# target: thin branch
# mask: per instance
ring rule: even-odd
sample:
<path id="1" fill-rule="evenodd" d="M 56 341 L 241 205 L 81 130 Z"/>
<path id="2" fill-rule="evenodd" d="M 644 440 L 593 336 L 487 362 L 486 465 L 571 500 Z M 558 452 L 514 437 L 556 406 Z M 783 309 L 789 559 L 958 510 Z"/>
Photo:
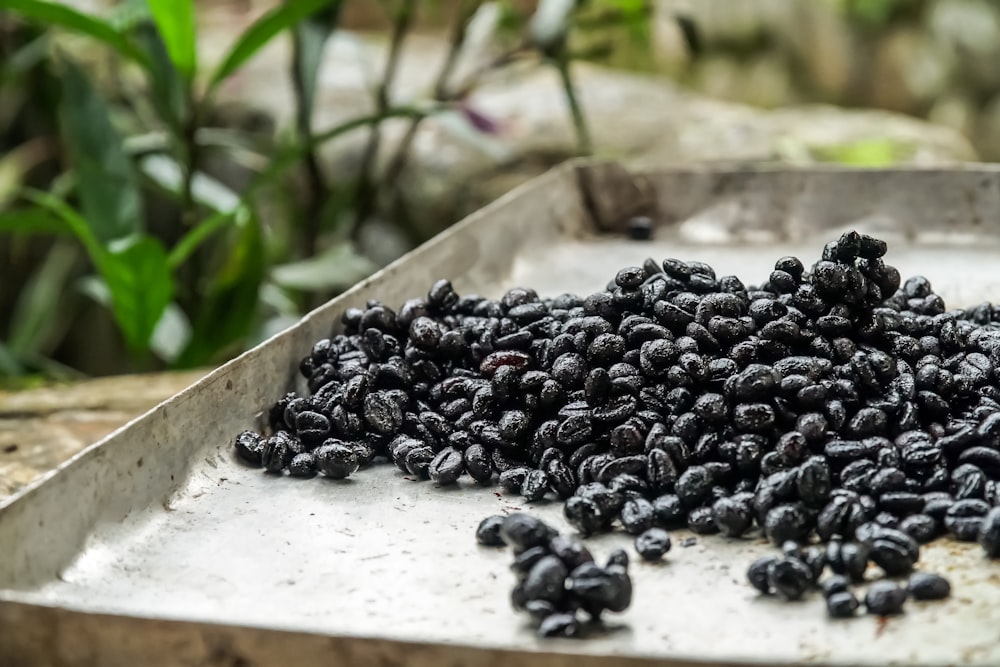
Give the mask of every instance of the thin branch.
<path id="1" fill-rule="evenodd" d="M 481 4 L 481 0 L 466 0 L 460 7 L 456 20 L 452 27 L 449 43 L 449 49 L 444 63 L 436 79 L 433 89 L 434 101 L 445 102 L 451 100 L 447 86 L 458 64 L 458 59 L 465 42 L 467 25 Z M 383 181 L 387 183 L 395 183 L 405 167 L 413 141 L 424 118 L 415 116 L 411 121 L 392 158 L 385 171 Z M 397 199 L 400 194 L 397 189 Z M 413 237 L 413 241 L 419 240 Z M 411 236 L 415 236 L 411 231 Z"/>
<path id="2" fill-rule="evenodd" d="M 315 149 L 309 149 L 303 157 L 307 188 L 304 210 L 305 215 L 304 230 L 301 239 L 301 255 L 307 258 L 315 255 L 322 226 L 322 210 L 328 194 Z M 303 45 L 299 30 L 292 30 L 293 46 L 292 70 L 291 75 L 296 107 L 296 123 L 299 139 L 308 145 L 313 138 L 311 114 L 312 110 L 308 104 L 302 69 Z"/>
<path id="3" fill-rule="evenodd" d="M 397 72 L 404 40 L 412 25 L 416 15 L 418 0 L 400 0 L 393 17 L 393 25 L 389 50 L 383 75 L 376 90 L 375 101 L 375 116 L 382 116 L 389 108 L 389 93 Z M 373 209 L 377 192 L 375 169 L 375 165 L 381 141 L 381 124 L 377 123 L 372 127 L 359 170 L 359 181 L 356 197 L 356 217 L 352 234 L 356 234 Z"/>
<path id="4" fill-rule="evenodd" d="M 585 155 L 591 155 L 593 148 L 589 129 L 581 106 L 574 87 L 570 71 L 570 59 L 563 51 L 554 59 L 553 63 L 559 74 L 564 93 L 570 110 L 579 150 Z"/>

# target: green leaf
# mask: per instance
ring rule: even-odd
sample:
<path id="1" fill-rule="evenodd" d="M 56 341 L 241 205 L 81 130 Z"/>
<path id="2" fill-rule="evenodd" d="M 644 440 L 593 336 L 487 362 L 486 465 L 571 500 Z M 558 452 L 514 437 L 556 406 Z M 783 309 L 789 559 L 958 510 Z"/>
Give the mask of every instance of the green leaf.
<path id="1" fill-rule="evenodd" d="M 168 127 L 172 128 L 174 135 L 180 134 L 182 119 L 186 117 L 188 103 L 187 88 L 184 80 L 174 66 L 160 35 L 152 23 L 147 21 L 139 24 L 135 29 L 137 40 L 141 48 L 148 54 L 151 70 L 149 80 L 151 91 L 151 101 L 156 112 Z"/>
<path id="2" fill-rule="evenodd" d="M 111 123 L 111 111 L 83 71 L 71 60 L 65 59 L 62 80 L 63 86 L 59 111 L 60 122 L 77 178 L 77 187 L 84 219 L 88 222 L 98 240 L 103 243 L 141 231 L 143 220 L 140 196 L 132 164 L 124 151 L 122 139 Z"/>
<path id="3" fill-rule="evenodd" d="M 81 241 L 111 294 L 111 307 L 117 323 L 130 349 L 137 353 L 146 350 L 158 320 L 172 297 L 174 284 L 167 262 L 167 254 L 160 242 L 148 236 L 136 235 L 110 243 L 106 247 L 99 242 L 91 226 L 75 211 L 64 202 L 47 193 L 30 190 L 25 193 L 26 198 L 63 219 Z"/>
<path id="4" fill-rule="evenodd" d="M 308 17 L 294 26 L 293 32 L 295 52 L 294 73 L 301 96 L 299 125 L 301 129 L 309 129 L 315 101 L 315 94 L 319 71 L 326 43 L 336 26 L 343 3 L 339 0 L 333 0 L 326 8 Z"/>
<path id="5" fill-rule="evenodd" d="M 168 305 L 156 327 L 150 342 L 150 348 L 159 358 L 169 363 L 175 362 L 189 343 L 192 333 L 190 323 L 185 313 L 177 304 L 172 302 Z"/>
<path id="6" fill-rule="evenodd" d="M 153 18 L 149 6 L 146 0 L 118 0 L 118 2 L 112 7 L 107 19 L 109 23 L 119 31 L 124 32 L 131 30 Z"/>
<path id="7" fill-rule="evenodd" d="M 215 211 L 232 214 L 240 205 L 240 197 L 221 182 L 201 172 L 197 172 L 192 180 L 192 196 L 195 201 Z M 140 163 L 142 171 L 159 186 L 166 191 L 179 196 L 181 191 L 183 175 L 181 166 L 177 161 L 166 155 L 155 154 L 144 157 Z"/>
<path id="8" fill-rule="evenodd" d="M 0 63 L 0 83 L 6 83 L 12 79 L 29 74 L 31 70 L 45 61 L 49 54 L 49 35 L 43 32 L 24 45 L 19 47 L 11 54 L 5 57 L 4 62 Z"/>
<path id="9" fill-rule="evenodd" d="M 23 194 L 26 199 L 64 221 L 69 228 L 86 249 L 92 261 L 99 269 L 105 260 L 106 250 L 101 244 L 88 223 L 74 210 L 62 200 L 46 192 L 30 189 L 26 189 Z"/>
<path id="10" fill-rule="evenodd" d="M 111 294 L 112 305 L 116 319 L 129 347 L 135 352 L 143 352 L 147 350 L 156 327 L 173 296 L 174 284 L 167 262 L 166 252 L 159 240 L 143 235 L 138 235 L 112 244 L 101 272 Z"/>
<path id="11" fill-rule="evenodd" d="M 44 209 L 33 208 L 31 209 L 19 209 L 0 212 L 0 232 L 19 234 L 51 234 L 60 235 L 73 233 L 70 226 L 61 218 Z"/>
<path id="12" fill-rule="evenodd" d="M 271 10 L 255 22 L 245 31 L 239 37 L 211 78 L 208 88 L 208 94 L 249 60 L 278 34 L 298 23 L 330 3 L 331 0 L 287 0 L 285 3 Z M 167 3 L 171 0 L 160 0 Z"/>
<path id="13" fill-rule="evenodd" d="M 351 243 L 342 243 L 333 246 L 328 250 L 307 259 L 273 267 L 270 278 L 280 287 L 304 291 L 343 290 L 375 272 L 378 267 L 366 257 L 358 253 Z"/>
<path id="14" fill-rule="evenodd" d="M 236 219 L 237 224 L 233 229 L 233 242 L 218 271 L 212 276 L 209 288 L 193 321 L 190 343 L 175 364 L 179 367 L 196 367 L 216 360 L 220 353 L 247 336 L 254 322 L 259 303 L 259 294 L 265 271 L 265 258 L 259 219 L 251 209 L 241 208 Z"/>
<path id="15" fill-rule="evenodd" d="M 168 264 L 172 270 L 176 270 L 181 265 L 206 241 L 217 233 L 233 223 L 235 216 L 235 212 L 219 212 L 195 226 L 182 237 L 172 249 L 168 257 Z"/>
<path id="16" fill-rule="evenodd" d="M 66 292 L 66 285 L 80 252 L 78 245 L 71 241 L 65 241 L 54 245 L 20 291 L 11 319 L 11 326 L 8 336 L 8 344 L 11 351 L 18 358 L 41 354 L 66 314 L 63 298 Z"/>
<path id="17" fill-rule="evenodd" d="M 13 12 L 25 18 L 45 25 L 58 27 L 88 36 L 99 41 L 112 48 L 121 55 L 149 70 L 149 62 L 144 53 L 133 44 L 128 37 L 110 24 L 95 16 L 77 11 L 61 3 L 38 0 L 2 0 L 2 8 Z"/>
<path id="18" fill-rule="evenodd" d="M 196 72 L 197 59 L 196 50 L 196 29 L 194 0 L 148 0 L 149 7 L 171 61 L 179 73 L 187 80 L 192 80 Z"/>
<path id="19" fill-rule="evenodd" d="M 14 354 L 10 350 L 3 341 L 0 341 L 0 376 L 4 376 L 9 377 L 21 375 L 26 371 Z"/>

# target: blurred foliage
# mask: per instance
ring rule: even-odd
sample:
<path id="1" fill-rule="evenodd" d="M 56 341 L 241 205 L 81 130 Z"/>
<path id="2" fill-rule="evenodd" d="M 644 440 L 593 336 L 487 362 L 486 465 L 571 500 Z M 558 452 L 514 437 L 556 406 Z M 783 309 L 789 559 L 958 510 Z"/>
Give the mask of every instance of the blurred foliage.
<path id="1" fill-rule="evenodd" d="M 926 4 L 926 0 L 827 0 L 834 4 L 838 9 L 862 25 L 866 25 L 875 28 L 884 26 L 902 17 L 919 13 Z"/>
<path id="2" fill-rule="evenodd" d="M 356 231 L 373 216 L 379 196 L 401 171 L 419 123 L 440 111 L 459 108 L 473 129 L 488 134 L 496 130 L 488 116 L 464 103 L 479 78 L 453 83 L 455 64 L 472 39 L 495 42 L 497 55 L 480 74 L 529 58 L 559 70 L 582 154 L 591 150 L 586 120 L 574 91 L 569 63 L 576 59 L 609 59 L 622 41 L 649 43 L 649 3 L 641 0 L 606 1 L 542 0 L 534 12 L 519 11 L 512 2 L 381 0 L 391 40 L 387 62 L 373 93 L 375 112 L 330 128 L 313 128 L 312 120 L 324 48 L 339 24 L 340 0 L 287 0 L 274 6 L 239 35 L 217 65 L 210 67 L 199 57 L 195 0 L 120 0 L 107 15 L 88 14 L 49 0 L 3 0 L 0 8 L 0 291 L 0 376 L 59 376 L 201 366 L 219 363 L 298 318 L 308 309 L 377 269 L 355 246 Z M 291 79 L 295 95 L 295 126 L 274 131 L 227 125 L 216 100 L 219 88 L 273 40 L 291 37 L 293 48 Z M 443 5 L 455 6 L 449 55 L 431 95 L 417 104 L 401 105 L 389 101 L 403 42 L 419 9 L 441 13 Z M 323 173 L 316 151 L 324 144 L 357 130 L 369 136 L 355 179 L 335 183 Z M 409 118 L 410 130 L 384 171 L 374 167 L 384 119 Z M 209 166 L 222 160 L 248 176 L 240 182 L 223 182 Z M 414 230 L 406 230 L 411 244 L 425 240 Z"/>

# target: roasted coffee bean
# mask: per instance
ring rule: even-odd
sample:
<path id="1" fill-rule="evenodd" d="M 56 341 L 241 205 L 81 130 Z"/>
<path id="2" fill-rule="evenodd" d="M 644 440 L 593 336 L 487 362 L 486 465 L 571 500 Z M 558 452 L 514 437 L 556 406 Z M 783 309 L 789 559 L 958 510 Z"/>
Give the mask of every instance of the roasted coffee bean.
<path id="1" fill-rule="evenodd" d="M 772 589 L 768 573 L 771 567 L 778 562 L 779 558 L 774 555 L 768 555 L 755 560 L 749 567 L 747 571 L 747 579 L 757 590 L 766 595 L 772 594 Z"/>
<path id="2" fill-rule="evenodd" d="M 283 432 L 279 433 L 263 441 L 260 457 L 262 464 L 267 473 L 280 474 L 288 464 L 292 458 L 294 454 L 289 444 L 289 440 Z"/>
<path id="3" fill-rule="evenodd" d="M 236 437 L 234 445 L 238 455 L 244 462 L 257 467 L 263 465 L 262 458 L 264 449 L 263 440 L 258 434 L 252 431 L 243 431 Z"/>
<path id="4" fill-rule="evenodd" d="M 463 471 L 464 464 L 462 452 L 452 447 L 446 447 L 439 452 L 430 463 L 428 467 L 428 473 L 431 479 L 437 483 L 443 485 L 455 483 Z"/>
<path id="5" fill-rule="evenodd" d="M 403 422 L 403 412 L 399 405 L 385 392 L 375 392 L 366 395 L 364 399 L 364 416 L 369 425 L 377 432 L 384 435 L 393 434 L 398 431 Z"/>
<path id="6" fill-rule="evenodd" d="M 830 496 L 832 489 L 832 482 L 830 470 L 825 458 L 821 456 L 816 456 L 808 459 L 798 468 L 796 480 L 797 489 L 800 500 L 808 506 L 816 508 L 823 507 Z"/>
<path id="7" fill-rule="evenodd" d="M 661 559 L 663 555 L 669 551 L 671 547 L 671 540 L 669 534 L 664 530 L 660 528 L 649 528 L 637 536 L 634 544 L 637 552 L 645 561 L 657 561 Z"/>
<path id="8" fill-rule="evenodd" d="M 602 568 L 593 563 L 588 563 L 578 567 L 571 572 L 567 584 L 567 588 L 573 596 L 579 600 L 592 616 L 599 616 L 602 610 L 623 611 L 631 603 L 632 585 L 626 569 L 620 566 L 612 566 Z"/>
<path id="9" fill-rule="evenodd" d="M 666 494 L 656 498 L 653 502 L 654 515 L 654 519 L 657 525 L 667 528 L 672 528 L 684 524 L 686 517 L 686 510 L 679 497 L 673 494 Z"/>
<path id="10" fill-rule="evenodd" d="M 805 563 L 795 556 L 786 556 L 770 563 L 767 568 L 767 577 L 768 587 L 781 597 L 788 600 L 798 600 L 805 594 L 812 582 L 812 571 Z"/>
<path id="11" fill-rule="evenodd" d="M 908 596 L 907 590 L 890 581 L 875 581 L 869 588 L 865 595 L 864 602 L 868 613 L 883 616 L 895 615 L 903 613 L 903 606 Z"/>
<path id="12" fill-rule="evenodd" d="M 983 519 L 977 536 L 977 540 L 984 550 L 987 557 L 995 559 L 1000 557 L 1000 507 L 993 507 L 986 515 Z"/>
<path id="13" fill-rule="evenodd" d="M 907 589 L 909 596 L 916 600 L 924 601 L 931 600 L 940 600 L 949 597 L 951 590 L 951 586 L 947 579 L 939 575 L 932 573 L 925 573 L 921 572 L 912 574 L 909 579 L 907 585 Z"/>
<path id="14" fill-rule="evenodd" d="M 547 473 L 543 470 L 529 470 L 525 476 L 520 488 L 520 493 L 524 498 L 526 502 L 536 502 L 542 499 L 549 489 L 550 481 Z"/>
<path id="15" fill-rule="evenodd" d="M 842 575 L 834 574 L 820 582 L 820 588 L 824 597 L 828 598 L 832 595 L 844 592 L 849 590 L 850 580 Z"/>
<path id="16" fill-rule="evenodd" d="M 500 535 L 505 544 L 511 547 L 517 555 L 528 549 L 544 545 L 554 536 L 552 529 L 543 522 L 529 515 L 520 512 L 508 515 L 501 524 Z"/>
<path id="17" fill-rule="evenodd" d="M 357 455 L 354 450 L 342 442 L 328 440 L 313 452 L 315 456 L 317 468 L 327 477 L 334 479 L 343 479 L 357 471 L 360 465 Z M 423 447 L 425 449 L 430 452 L 429 448 Z"/>
<path id="18" fill-rule="evenodd" d="M 712 507 L 712 517 L 719 531 L 728 537 L 738 538 L 743 536 L 751 527 L 753 523 L 753 510 L 750 502 L 741 500 L 735 497 L 726 497 L 715 502 Z"/>
<path id="19" fill-rule="evenodd" d="M 606 529 L 614 516 L 605 510 L 593 498 L 576 495 L 567 499 L 563 507 L 563 513 L 568 522 L 578 530 L 582 535 L 587 536 Z"/>
<path id="20" fill-rule="evenodd" d="M 703 506 L 690 511 L 687 516 L 687 528 L 693 532 L 699 534 L 706 535 L 718 533 L 719 529 L 715 523 L 712 508 L 709 506 Z"/>
<path id="21" fill-rule="evenodd" d="M 940 532 L 938 522 L 927 514 L 914 514 L 907 517 L 900 522 L 898 528 L 907 534 L 921 544 L 929 543 L 937 537 Z"/>
<path id="22" fill-rule="evenodd" d="M 630 534 L 637 535 L 649 529 L 653 526 L 654 518 L 654 509 L 652 504 L 644 498 L 640 497 L 627 500 L 622 507 L 619 517 L 623 527 Z"/>
<path id="23" fill-rule="evenodd" d="M 564 584 L 568 571 L 566 565 L 557 557 L 553 555 L 545 555 L 532 565 L 523 583 L 525 596 L 530 600 L 540 600 L 549 602 L 558 606 L 562 601 L 566 593 Z"/>
<path id="24" fill-rule="evenodd" d="M 562 536 L 556 536 L 551 539 L 548 546 L 549 551 L 556 556 L 571 570 L 581 565 L 594 561 L 592 554 L 582 542 Z"/>
<path id="25" fill-rule="evenodd" d="M 682 503 L 688 506 L 695 506 L 706 498 L 713 484 L 712 476 L 704 466 L 692 466 L 682 473 L 675 485 L 675 493 Z"/>
<path id="26" fill-rule="evenodd" d="M 767 512 L 765 523 L 765 531 L 768 538 L 777 546 L 789 540 L 799 542 L 805 539 L 810 529 L 808 515 L 804 507 L 796 503 L 790 503 L 777 505 Z"/>
<path id="27" fill-rule="evenodd" d="M 314 452 L 302 452 L 294 456 L 288 464 L 288 471 L 291 476 L 301 478 L 308 478 L 317 475 L 318 468 Z"/>
<path id="28" fill-rule="evenodd" d="M 977 499 L 964 499 L 953 503 L 945 513 L 943 521 L 945 528 L 953 534 L 959 541 L 977 541 L 984 518 L 990 510 L 990 506 L 985 501 Z"/>
<path id="29" fill-rule="evenodd" d="M 847 590 L 842 590 L 831 594 L 826 597 L 826 606 L 828 614 L 831 618 L 850 618 L 855 616 L 857 610 L 860 606 L 858 599 L 853 593 Z"/>
<path id="30" fill-rule="evenodd" d="M 465 471 L 476 481 L 482 484 L 488 483 L 493 478 L 493 470 L 485 447 L 479 444 L 472 444 L 466 448 L 463 454 L 463 463 Z"/>
<path id="31" fill-rule="evenodd" d="M 476 539 L 478 543 L 484 546 L 504 546 L 505 543 L 500 534 L 501 527 L 505 517 L 501 515 L 492 515 L 482 520 L 479 524 L 476 530 Z"/>
<path id="32" fill-rule="evenodd" d="M 537 631 L 538 636 L 543 638 L 560 637 L 575 637 L 580 631 L 580 624 L 575 614 L 565 613 L 554 613 L 545 617 L 541 622 Z"/>

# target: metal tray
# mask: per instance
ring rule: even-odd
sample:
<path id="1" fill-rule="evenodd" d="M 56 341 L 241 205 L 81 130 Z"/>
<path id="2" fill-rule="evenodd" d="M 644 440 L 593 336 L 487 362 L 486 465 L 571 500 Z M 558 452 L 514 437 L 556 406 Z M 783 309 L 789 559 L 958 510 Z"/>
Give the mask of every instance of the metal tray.
<path id="1" fill-rule="evenodd" d="M 343 309 L 375 297 L 394 306 L 447 275 L 460 291 L 497 295 L 513 285 L 528 284 L 547 294 L 600 290 L 619 267 L 665 256 L 700 259 L 752 282 L 764 280 L 775 258 L 788 253 L 815 260 L 824 242 L 850 226 L 881 234 L 891 242 L 889 259 L 905 275 L 926 273 L 951 305 L 970 305 L 1000 293 L 1000 168 L 980 166 L 947 170 L 754 169 L 716 166 L 630 173 L 615 163 L 561 166 L 502 198 L 95 445 L 0 506 L 0 664 L 172 665 L 343 664 L 417 665 L 762 664 L 1000 664 L 1000 564 L 985 562 L 978 548 L 941 541 L 925 549 L 920 566 L 950 575 L 955 593 L 947 603 L 911 604 L 903 618 L 827 621 L 818 596 L 794 605 L 759 598 L 743 580 L 747 562 L 770 549 L 759 541 L 701 537 L 688 549 L 677 544 L 662 565 L 634 564 L 634 606 L 612 619 L 608 633 L 590 641 L 539 641 L 509 608 L 509 553 L 477 548 L 472 533 L 481 517 L 520 506 L 520 500 L 480 488 L 444 489 L 407 479 L 389 465 L 363 471 L 347 481 L 276 479 L 237 464 L 229 447 L 234 433 L 260 423 L 262 411 L 296 382 L 296 365 L 315 340 L 328 334 Z M 658 225 L 655 241 L 628 241 L 621 232 L 629 215 L 650 215 Z M 599 556 L 628 542 L 624 535 L 608 535 L 591 541 Z M 557 502 L 525 508 L 565 527 Z"/>

